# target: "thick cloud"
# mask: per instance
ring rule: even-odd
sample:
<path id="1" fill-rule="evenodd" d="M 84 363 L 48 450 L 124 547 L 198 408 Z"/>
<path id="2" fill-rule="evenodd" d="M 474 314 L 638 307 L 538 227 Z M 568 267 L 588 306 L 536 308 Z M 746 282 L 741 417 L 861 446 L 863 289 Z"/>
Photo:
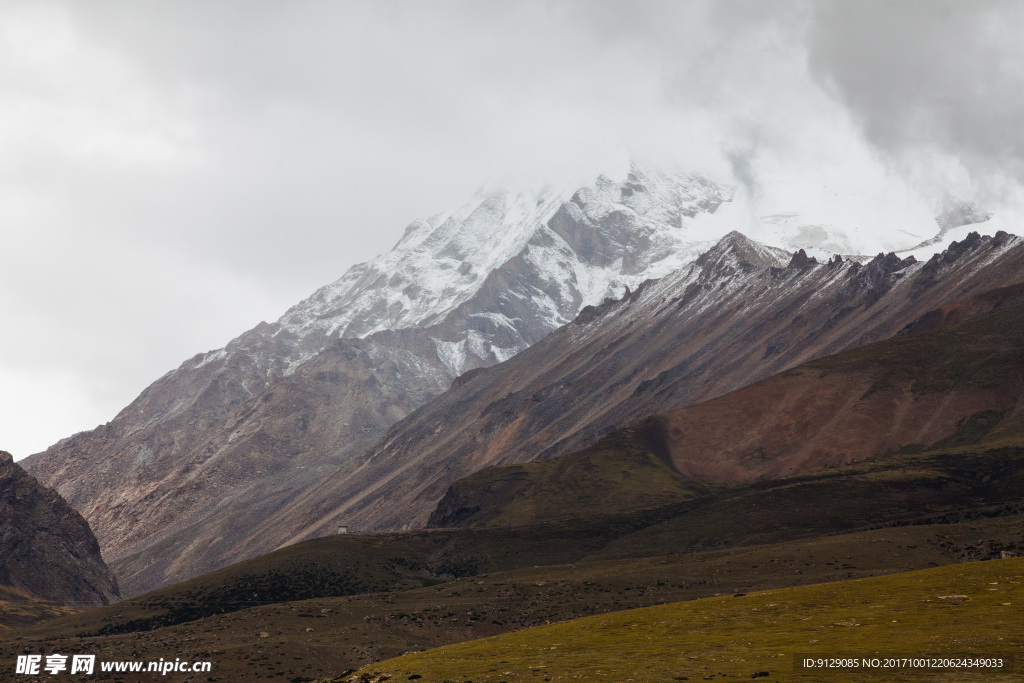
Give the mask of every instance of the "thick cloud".
<path id="1" fill-rule="evenodd" d="M 983 191 L 1009 174 L 1019 179 L 1024 165 L 1024 57 L 1024 4 L 1014 1 L 976 0 L 971 2 L 944 0 L 905 0 L 901 2 L 845 2 L 834 0 L 818 4 L 807 35 L 808 59 L 816 79 L 848 106 L 872 143 L 893 156 L 912 161 L 937 152 L 963 164 Z"/>

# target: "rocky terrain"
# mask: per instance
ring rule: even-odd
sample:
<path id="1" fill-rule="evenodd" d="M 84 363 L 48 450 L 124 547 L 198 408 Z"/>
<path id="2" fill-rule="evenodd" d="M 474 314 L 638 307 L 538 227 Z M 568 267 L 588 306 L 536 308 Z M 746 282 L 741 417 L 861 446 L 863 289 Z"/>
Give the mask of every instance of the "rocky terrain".
<path id="1" fill-rule="evenodd" d="M 587 449 L 549 460 L 484 468 L 452 484 L 430 517 L 429 526 L 509 526 L 569 519 L 621 510 L 651 508 L 671 502 L 717 498 L 735 482 L 770 482 L 870 459 L 869 467 L 895 470 L 889 477 L 910 481 L 899 457 L 940 449 L 1019 447 L 1024 425 L 1024 283 L 989 291 L 927 313 L 896 337 L 806 363 L 720 397 L 689 407 L 656 415 L 607 436 Z M 881 506 L 887 485 L 880 485 L 864 499 Z M 977 472 L 963 467 L 965 475 L 982 477 L 983 466 L 977 463 Z M 927 470 L 937 479 L 948 464 Z M 851 517 L 858 503 L 844 501 Z M 1001 472 L 996 481 L 1005 485 L 1009 472 Z M 995 456 L 1009 467 L 1012 455 Z"/>
<path id="2" fill-rule="evenodd" d="M 281 543 L 322 535 L 341 519 L 359 529 L 390 529 L 423 525 L 451 483 L 485 466 L 548 459 L 592 445 L 606 434 L 650 416 L 704 401 L 811 360 L 893 336 L 929 311 L 975 294 L 1024 280 L 1024 242 L 1003 232 L 988 238 L 974 233 L 924 263 L 883 254 L 865 263 L 840 259 L 821 264 L 799 251 L 784 264 L 779 253 L 732 233 L 690 266 L 613 302 L 582 311 L 578 319 L 503 364 L 475 373 L 394 426 L 372 449 L 344 464 L 337 472 L 290 503 L 269 521 L 269 528 L 295 531 Z"/>
<path id="3" fill-rule="evenodd" d="M 1024 358 L 1024 284 L 988 290 L 922 314 L 892 338 L 806 363 L 699 405 L 656 416 L 607 436 L 585 450 L 549 460 L 483 469 L 456 483 L 437 507 L 431 521 L 447 528 L 399 533 L 333 535 L 300 543 L 95 611 L 53 619 L 0 640 L 0 652 L 72 647 L 124 659 L 181 656 L 218 661 L 217 678 L 236 680 L 315 680 L 404 653 L 589 615 L 723 594 L 733 601 L 757 590 L 856 579 L 916 569 L 1012 555 L 1024 548 L 1020 522 L 1024 506 L 1024 417 L 1019 408 Z M 914 425 L 914 410 L 881 412 L 791 399 L 807 393 L 802 379 L 810 376 L 827 397 L 837 387 L 870 380 L 858 401 L 887 404 L 909 392 L 933 408 L 938 425 L 907 431 L 905 447 L 864 458 L 883 436 Z M 766 410 L 746 425 L 732 407 L 774 385 L 777 411 Z M 773 471 L 768 477 L 723 468 L 714 456 L 723 451 L 744 467 L 754 462 L 743 454 L 756 440 L 766 445 L 755 464 Z M 847 453 L 837 454 L 829 430 L 866 411 L 873 422 L 848 430 Z M 804 459 L 793 474 L 794 452 L 827 454 L 832 460 Z M 699 450 L 709 433 L 718 437 L 711 451 Z M 802 429 L 786 432 L 780 413 Z M 708 469 L 684 474 L 680 470 L 695 463 Z M 680 427 L 699 432 L 679 439 Z"/>
<path id="4" fill-rule="evenodd" d="M 637 428 L 638 438 L 681 474 L 721 481 L 742 481 L 796 474 L 880 456 L 905 448 L 927 448 L 1016 429 L 1022 419 L 1024 387 L 1024 287 L 1016 286 L 993 291 L 980 302 L 970 300 L 939 311 L 940 317 L 950 321 L 949 310 L 977 309 L 992 301 L 997 308 L 974 320 L 860 347 L 846 353 L 817 360 L 697 406 L 660 415 Z"/>
<path id="5" fill-rule="evenodd" d="M 103 561 L 97 541 L 83 517 L 69 506 L 56 492 L 41 485 L 14 462 L 9 453 L 0 450 L 0 588 L 14 589 L 0 592 L 0 602 L 24 602 L 28 598 L 74 606 L 95 606 L 108 604 L 120 597 L 116 580 Z"/>
<path id="6" fill-rule="evenodd" d="M 128 593 L 154 587 L 269 550 L 293 531 L 268 528 L 266 518 L 370 446 L 395 422 L 446 390 L 457 375 L 510 358 L 574 318 L 581 309 L 678 269 L 709 247 L 708 237 L 726 229 L 705 224 L 732 192 L 700 177 L 635 167 L 621 183 L 601 177 L 594 184 L 575 190 L 517 194 L 485 190 L 457 210 L 412 223 L 393 250 L 360 266 L 291 309 L 276 323 L 263 323 L 218 350 L 197 355 L 152 384 L 108 424 L 66 439 L 23 462 L 45 484 L 55 487 L 89 522 Z"/>

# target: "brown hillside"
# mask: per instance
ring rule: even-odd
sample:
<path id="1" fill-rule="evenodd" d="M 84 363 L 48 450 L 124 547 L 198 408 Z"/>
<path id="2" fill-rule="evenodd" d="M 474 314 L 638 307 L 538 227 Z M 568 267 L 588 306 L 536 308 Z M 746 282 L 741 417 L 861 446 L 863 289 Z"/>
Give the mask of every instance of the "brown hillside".
<path id="1" fill-rule="evenodd" d="M 683 474 L 729 482 L 800 473 L 874 457 L 905 447 L 924 447 L 976 438 L 1017 417 L 1024 393 L 1024 289 L 1017 285 L 948 306 L 924 320 L 947 321 L 989 309 L 973 319 L 924 332 L 898 337 L 809 363 L 702 404 L 659 415 L 638 428 L 638 435 L 645 445 Z"/>
<path id="2" fill-rule="evenodd" d="M 926 329 L 808 363 L 701 404 L 657 415 L 607 436 L 592 447 L 547 461 L 485 468 L 453 483 L 430 517 L 429 526 L 505 526 L 568 519 L 609 511 L 650 508 L 667 502 L 694 499 L 714 507 L 718 494 L 734 499 L 742 489 L 728 484 L 755 480 L 754 498 L 767 505 L 772 487 L 792 492 L 793 475 L 840 475 L 842 465 L 890 454 L 869 464 L 888 471 L 863 489 L 839 487 L 819 498 L 816 509 L 836 495 L 848 519 L 861 502 L 848 499 L 865 495 L 876 505 L 882 505 L 886 490 L 900 481 L 890 502 L 899 508 L 914 498 L 926 508 L 936 502 L 926 482 L 952 466 L 958 471 L 939 488 L 946 493 L 953 491 L 952 480 L 967 482 L 980 474 L 962 455 L 944 465 L 896 457 L 966 447 L 1019 449 L 1024 441 L 1024 411 L 1020 410 L 1024 391 L 1024 285 L 1013 285 L 970 297 L 925 314 L 904 330 Z M 949 500 L 942 504 L 975 505 L 977 492 L 968 485 L 959 501 Z M 722 536 L 734 540 L 735 529 Z M 698 527 L 715 526 L 705 519 Z"/>

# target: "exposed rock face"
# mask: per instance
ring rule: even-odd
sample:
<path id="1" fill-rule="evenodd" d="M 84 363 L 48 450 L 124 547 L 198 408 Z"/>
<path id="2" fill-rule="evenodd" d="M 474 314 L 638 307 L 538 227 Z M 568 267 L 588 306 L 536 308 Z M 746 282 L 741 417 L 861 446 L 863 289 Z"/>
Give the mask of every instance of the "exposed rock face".
<path id="1" fill-rule="evenodd" d="M 716 210 L 732 193 L 702 178 L 635 168 L 622 184 L 603 177 L 579 191 L 528 193 L 483 192 L 458 210 L 413 223 L 393 250 L 371 262 L 353 267 L 346 275 L 291 309 L 276 324 L 263 323 L 218 350 L 196 356 L 155 382 L 108 424 L 65 440 L 25 460 L 25 468 L 58 491 L 89 520 L 126 593 L 137 593 L 270 550 L 291 532 L 266 529 L 265 518 L 373 444 L 389 426 L 447 389 L 458 375 L 508 359 L 574 318 L 582 308 L 680 268 L 709 246 L 704 232 L 690 232 L 690 219 Z"/>
<path id="2" fill-rule="evenodd" d="M 891 337 L 927 312 L 966 296 L 1024 280 L 1024 242 L 1003 232 L 994 237 L 972 236 L 924 264 L 883 254 L 863 265 L 851 260 L 818 264 L 782 256 L 733 233 L 685 270 L 635 291 L 628 297 L 583 311 L 577 320 L 503 364 L 483 370 L 398 423 L 372 449 L 294 501 L 269 522 L 271 528 L 297 530 L 286 542 L 323 534 L 337 518 L 361 529 L 390 529 L 422 525 L 452 482 L 484 467 L 550 458 L 589 446 L 606 434 L 654 414 L 702 402 L 807 361 Z"/>
<path id="3" fill-rule="evenodd" d="M 0 450 L 0 585 L 14 587 L 34 597 L 70 605 L 103 605 L 119 598 L 117 582 L 101 557 L 99 546 L 86 521 L 54 491 L 42 486 L 13 461 L 9 453 Z"/>

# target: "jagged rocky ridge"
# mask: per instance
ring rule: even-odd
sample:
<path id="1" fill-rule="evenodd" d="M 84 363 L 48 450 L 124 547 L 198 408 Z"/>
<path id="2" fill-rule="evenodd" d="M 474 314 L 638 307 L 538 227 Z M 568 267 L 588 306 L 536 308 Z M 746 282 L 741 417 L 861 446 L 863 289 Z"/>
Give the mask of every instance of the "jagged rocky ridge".
<path id="1" fill-rule="evenodd" d="M 97 606 L 107 604 L 119 598 L 117 582 L 101 557 L 99 545 L 85 520 L 54 491 L 41 485 L 15 462 L 9 453 L 0 450 L 0 586 L 14 587 L 36 598 L 76 606 Z"/>
<path id="2" fill-rule="evenodd" d="M 1024 281 L 1024 242 L 1003 232 L 988 238 L 975 233 L 924 263 L 884 253 L 865 263 L 837 258 L 823 264 L 799 252 L 784 263 L 778 254 L 734 232 L 688 268 L 594 309 L 585 309 L 575 321 L 505 363 L 480 371 L 395 425 L 379 443 L 268 520 L 269 529 L 295 531 L 281 543 L 319 535 L 341 520 L 360 529 L 390 529 L 421 526 L 451 483 L 488 465 L 518 463 L 553 457 L 589 446 L 606 434 L 657 413 L 698 403 L 805 362 L 892 336 L 925 313 L 965 296 Z"/>
<path id="3" fill-rule="evenodd" d="M 888 483 L 904 478 L 903 500 L 924 503 L 928 492 L 912 493 L 914 472 L 931 479 L 929 488 L 950 494 L 964 485 L 952 470 L 928 469 L 905 458 L 949 448 L 977 447 L 956 461 L 968 480 L 990 485 L 990 491 L 969 490 L 946 501 L 966 507 L 981 506 L 978 500 L 1011 499 L 1023 490 L 1013 486 L 1012 452 L 1024 433 L 1024 289 L 1024 283 L 987 291 L 929 312 L 893 337 L 806 363 L 703 403 L 654 416 L 608 435 L 587 449 L 549 460 L 484 468 L 452 484 L 430 517 L 428 527 L 523 525 L 607 513 L 618 510 L 650 508 L 702 496 L 714 506 L 717 494 L 741 490 L 737 482 L 790 482 L 795 488 L 826 467 L 832 477 L 845 465 L 869 459 L 873 462 L 847 474 L 865 481 L 868 471 L 888 472 Z M 997 472 L 973 471 L 963 462 L 990 448 Z M 854 502 L 837 499 L 833 502 L 840 510 Z M 887 509 L 880 494 L 879 510 Z"/>
<path id="4" fill-rule="evenodd" d="M 216 351 L 197 355 L 155 382 L 108 424 L 64 440 L 23 462 L 40 480 L 57 489 L 89 520 L 126 591 L 132 593 L 206 571 L 265 550 L 263 520 L 372 444 L 386 428 L 447 389 L 458 375 L 505 360 L 572 320 L 581 309 L 678 269 L 708 247 L 705 233 L 690 233 L 690 219 L 709 214 L 731 198 L 731 191 L 701 177 L 634 167 L 622 183 L 603 178 L 574 192 L 509 193 L 484 191 L 461 209 L 413 223 L 392 251 L 351 271 L 290 310 L 276 323 L 263 323 Z"/>

